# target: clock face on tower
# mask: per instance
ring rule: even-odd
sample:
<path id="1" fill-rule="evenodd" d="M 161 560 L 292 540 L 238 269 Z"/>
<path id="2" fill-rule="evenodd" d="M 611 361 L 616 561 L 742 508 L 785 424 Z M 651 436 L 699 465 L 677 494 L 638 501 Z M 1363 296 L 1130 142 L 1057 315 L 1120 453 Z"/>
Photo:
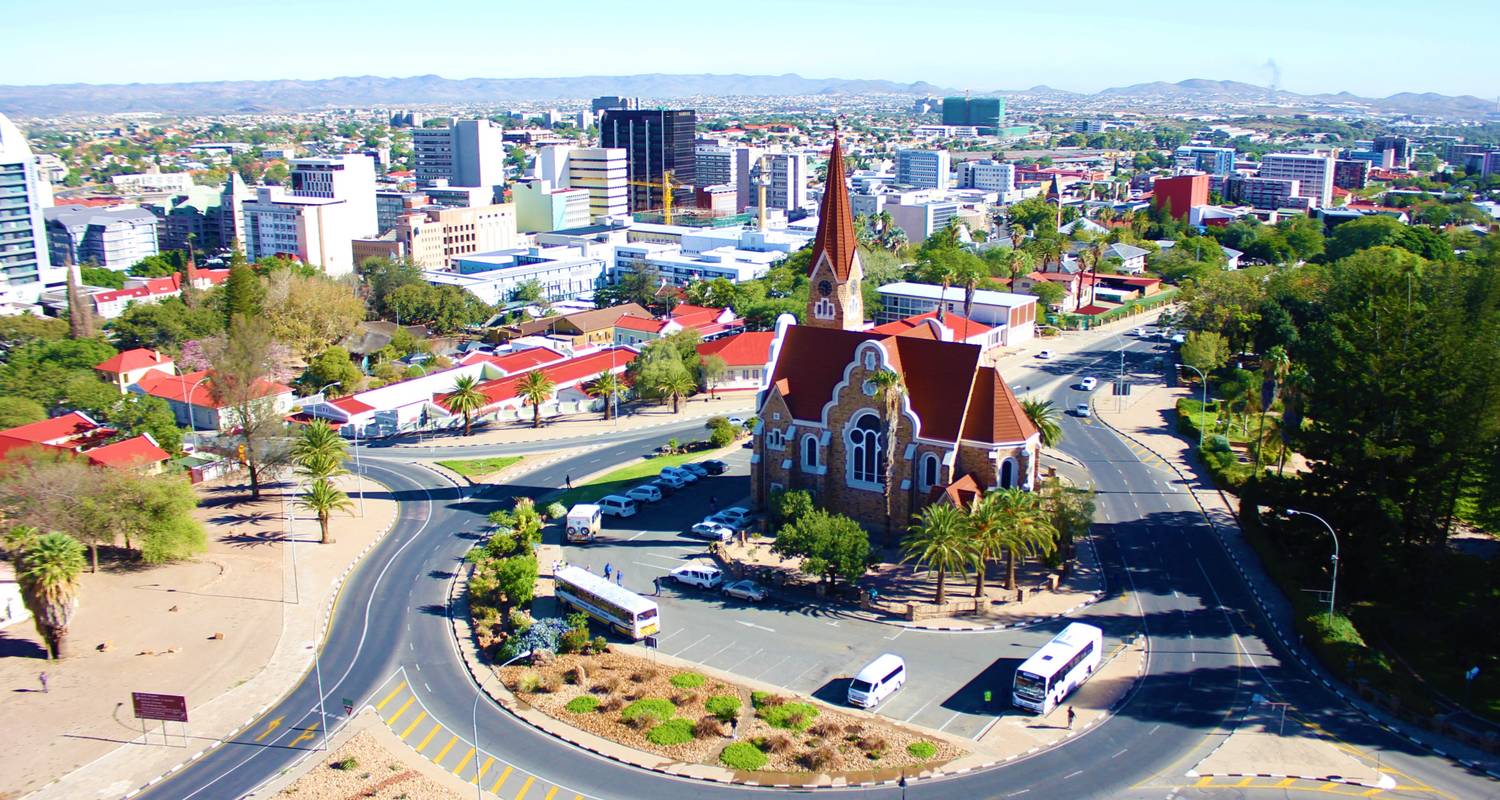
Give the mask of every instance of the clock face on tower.
<path id="1" fill-rule="evenodd" d="M 832 291 L 832 285 L 828 280 L 824 280 L 819 283 L 817 288 L 820 295 L 826 297 L 830 295 Z"/>

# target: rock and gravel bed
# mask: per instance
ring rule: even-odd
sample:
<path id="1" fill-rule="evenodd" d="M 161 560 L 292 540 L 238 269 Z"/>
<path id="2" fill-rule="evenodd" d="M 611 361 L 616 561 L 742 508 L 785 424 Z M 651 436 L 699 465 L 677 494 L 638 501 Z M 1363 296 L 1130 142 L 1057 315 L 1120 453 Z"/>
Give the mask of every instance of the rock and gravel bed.
<path id="1" fill-rule="evenodd" d="M 562 655 L 542 665 L 508 667 L 500 672 L 502 680 L 522 702 L 582 730 L 632 748 L 685 763 L 714 765 L 749 772 L 836 774 L 877 770 L 929 769 L 965 754 L 960 748 L 940 738 L 929 738 L 888 721 L 845 713 L 798 696 L 763 694 L 725 680 L 614 651 L 598 655 Z M 720 761 L 723 749 L 736 741 L 754 743 L 766 759 L 758 768 Z"/>
<path id="2" fill-rule="evenodd" d="M 326 800 L 330 798 L 372 798 L 376 800 L 451 800 L 455 795 L 452 790 L 404 765 L 399 758 L 388 750 L 370 732 L 360 732 L 325 757 L 307 773 L 277 795 L 281 798 L 296 798 L 310 800 Z"/>

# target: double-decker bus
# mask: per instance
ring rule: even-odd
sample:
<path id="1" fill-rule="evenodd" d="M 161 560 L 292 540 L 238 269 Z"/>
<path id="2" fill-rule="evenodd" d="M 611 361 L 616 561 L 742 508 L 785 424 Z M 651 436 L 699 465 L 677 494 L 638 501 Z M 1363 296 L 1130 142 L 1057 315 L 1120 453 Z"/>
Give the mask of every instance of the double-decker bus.
<path id="1" fill-rule="evenodd" d="M 561 603 L 590 616 L 636 641 L 659 632 L 659 610 L 655 602 L 615 584 L 601 576 L 576 566 L 567 566 L 558 570 L 554 578 L 556 596 Z"/>
<path id="2" fill-rule="evenodd" d="M 1014 706 L 1047 715 L 1069 694 L 1088 679 L 1101 663 L 1102 631 L 1097 627 L 1080 623 L 1071 623 L 1018 667 L 1014 676 L 1012 701 Z"/>

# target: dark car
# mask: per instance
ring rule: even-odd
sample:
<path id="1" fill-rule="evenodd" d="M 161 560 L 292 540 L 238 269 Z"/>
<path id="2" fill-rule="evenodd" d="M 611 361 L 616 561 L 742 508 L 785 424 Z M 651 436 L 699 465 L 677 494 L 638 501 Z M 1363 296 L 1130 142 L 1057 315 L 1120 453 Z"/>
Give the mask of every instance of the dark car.
<path id="1" fill-rule="evenodd" d="M 726 471 L 727 465 L 722 460 L 713 459 L 700 462 L 700 466 L 710 475 L 721 475 Z"/>

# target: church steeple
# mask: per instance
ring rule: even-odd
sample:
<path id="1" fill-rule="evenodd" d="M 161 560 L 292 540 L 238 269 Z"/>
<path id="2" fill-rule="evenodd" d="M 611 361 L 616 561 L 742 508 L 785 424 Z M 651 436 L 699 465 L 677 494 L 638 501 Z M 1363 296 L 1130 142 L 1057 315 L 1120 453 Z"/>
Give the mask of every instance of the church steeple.
<path id="1" fill-rule="evenodd" d="M 862 269 L 857 250 L 857 241 L 846 180 L 841 143 L 835 121 L 833 143 L 830 154 L 824 191 L 819 214 L 819 224 L 812 252 L 809 276 L 811 287 L 805 323 L 812 326 L 859 330 L 864 327 L 861 289 Z"/>

